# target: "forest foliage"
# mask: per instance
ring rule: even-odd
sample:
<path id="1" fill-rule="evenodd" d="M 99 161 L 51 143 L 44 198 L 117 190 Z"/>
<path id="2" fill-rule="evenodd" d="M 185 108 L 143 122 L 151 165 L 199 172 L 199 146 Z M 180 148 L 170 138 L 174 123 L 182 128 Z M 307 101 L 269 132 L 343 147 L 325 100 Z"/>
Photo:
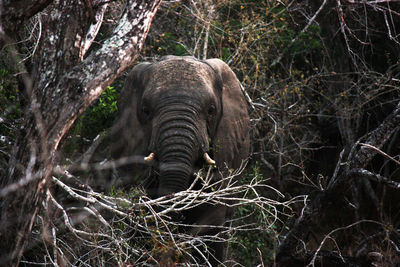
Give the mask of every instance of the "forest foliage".
<path id="1" fill-rule="evenodd" d="M 228 249 L 230 257 L 244 266 L 274 263 L 280 244 L 305 209 L 351 168 L 363 168 L 371 173 L 370 179 L 355 173 L 339 197 L 331 197 L 304 240 L 304 253 L 307 263 L 312 262 L 315 251 L 328 251 L 351 258 L 355 261 L 388 266 L 400 261 L 399 164 L 399 131 L 398 127 L 382 145 L 370 144 L 376 153 L 364 166 L 351 166 L 355 154 L 362 145 L 396 108 L 400 100 L 400 3 L 393 1 L 278 1 L 209 0 L 203 1 L 185 1 L 164 1 L 152 25 L 139 61 L 158 59 L 165 55 L 189 55 L 201 58 L 219 58 L 227 62 L 237 75 L 247 93 L 252 126 L 252 151 L 245 175 L 245 183 L 256 177 L 284 194 L 276 200 L 285 201 L 301 196 L 305 200 L 278 208 L 278 218 L 267 218 L 251 204 L 238 207 L 235 217 L 240 224 L 257 225 L 252 231 L 238 231 L 233 237 Z M 116 102 L 125 77 L 122 77 L 104 91 L 100 97 L 75 123 L 63 143 L 60 161 L 75 162 L 91 145 L 98 134 L 107 132 L 116 114 Z M 3 49 L 0 65 L 0 154 L 4 158 L 0 162 L 0 176 L 6 173 L 7 163 L 22 115 L 21 108 L 25 103 L 11 64 L 7 63 L 7 49 Z M 116 1 L 110 8 L 98 38 L 100 42 L 109 35 L 123 3 Z M 36 40 L 27 38 L 20 46 L 24 48 Z M 275 197 L 267 190 L 263 190 L 264 197 Z M 128 225 L 123 222 L 115 222 L 116 228 Z M 105 194 L 120 195 L 113 188 Z M 162 250 L 167 248 L 154 246 L 153 250 Z M 127 198 L 135 198 L 135 193 Z"/>

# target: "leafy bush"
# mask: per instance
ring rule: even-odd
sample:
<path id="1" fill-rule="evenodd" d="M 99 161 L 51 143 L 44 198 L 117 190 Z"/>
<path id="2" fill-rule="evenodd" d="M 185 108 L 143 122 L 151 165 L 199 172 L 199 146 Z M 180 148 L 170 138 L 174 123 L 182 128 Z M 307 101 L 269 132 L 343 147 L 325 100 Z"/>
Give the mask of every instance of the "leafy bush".
<path id="1" fill-rule="evenodd" d="M 90 144 L 97 135 L 110 128 L 113 122 L 117 112 L 117 100 L 118 94 L 117 89 L 113 86 L 109 86 L 101 95 L 98 100 L 87 109 L 76 121 L 69 133 L 66 141 L 63 147 L 65 152 L 69 157 L 73 157 L 75 152 L 79 154 L 84 151 L 88 144 Z M 116 83 L 117 86 L 121 84 Z"/>
<path id="2" fill-rule="evenodd" d="M 229 243 L 228 253 L 230 254 L 228 258 L 233 259 L 244 266 L 254 266 L 261 262 L 272 262 L 273 258 L 273 253 L 277 235 L 275 231 L 276 227 L 272 222 L 277 218 L 274 218 L 274 212 L 267 213 L 258 207 L 250 204 L 244 204 L 236 208 L 232 224 L 233 228 L 239 229 L 233 234 L 232 239 Z M 250 184 L 253 179 L 261 181 L 265 178 L 260 171 L 260 167 L 257 163 L 253 166 L 249 166 L 241 183 L 246 184 Z M 254 192 L 246 196 L 250 199 L 255 197 Z"/>

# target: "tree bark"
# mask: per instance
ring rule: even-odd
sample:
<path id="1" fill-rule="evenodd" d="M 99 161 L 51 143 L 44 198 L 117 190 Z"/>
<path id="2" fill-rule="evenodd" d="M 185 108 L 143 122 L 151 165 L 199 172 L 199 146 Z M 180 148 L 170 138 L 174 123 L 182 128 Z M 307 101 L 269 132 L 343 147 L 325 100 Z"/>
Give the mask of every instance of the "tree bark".
<path id="1" fill-rule="evenodd" d="M 0 266 L 6 263 L 16 267 L 20 261 L 27 243 L 51 177 L 56 151 L 61 140 L 79 115 L 125 70 L 133 63 L 142 47 L 152 20 L 162 0 L 149 1 L 145 0 L 129 1 L 121 18 L 111 37 L 104 42 L 98 50 L 92 52 L 84 58 L 87 47 L 84 43 L 94 38 L 87 38 L 87 32 L 92 24 L 98 24 L 98 12 L 104 12 L 102 1 L 90 1 L 67 0 L 48 6 L 46 12 L 38 14 L 43 26 L 37 51 L 33 58 L 33 68 L 30 74 L 32 86 L 25 84 L 30 103 L 26 109 L 23 125 L 9 163 L 8 177 L 1 182 L 0 197 L 1 209 L 0 238 L 3 242 L 0 248 L 3 256 L 0 260 Z M 24 6 L 8 11 L 16 13 L 7 15 L 8 19 L 18 18 L 25 13 Z M 5 5 L 0 5 L 1 15 L 5 14 Z"/>

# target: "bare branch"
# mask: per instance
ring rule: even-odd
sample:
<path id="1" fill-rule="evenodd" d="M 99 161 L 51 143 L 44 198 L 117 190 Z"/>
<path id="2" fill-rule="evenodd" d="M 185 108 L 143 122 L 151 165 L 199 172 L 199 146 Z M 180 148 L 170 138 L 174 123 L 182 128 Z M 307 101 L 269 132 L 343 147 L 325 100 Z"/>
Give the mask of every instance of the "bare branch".
<path id="1" fill-rule="evenodd" d="M 139 194 L 137 200 L 130 200 L 118 197 L 113 197 L 91 191 L 83 190 L 69 186 L 58 178 L 53 177 L 53 182 L 78 202 L 80 207 L 66 209 L 48 192 L 48 197 L 57 208 L 62 212 L 63 220 L 69 232 L 73 233 L 75 237 L 86 245 L 95 247 L 106 253 L 111 252 L 111 247 L 115 247 L 119 251 L 132 251 L 136 259 L 135 265 L 150 260 L 160 263 L 164 261 L 154 254 L 157 246 L 168 248 L 172 254 L 177 253 L 187 256 L 188 263 L 198 264 L 201 262 L 209 265 L 208 257 L 210 253 L 207 248 L 206 242 L 227 242 L 228 233 L 240 231 L 253 231 L 261 227 L 257 225 L 241 225 L 236 227 L 228 226 L 200 225 L 186 225 L 171 219 L 170 214 L 194 208 L 205 203 L 209 203 L 239 207 L 245 205 L 249 205 L 260 210 L 263 215 L 263 219 L 271 228 L 278 219 L 278 206 L 289 208 L 292 204 L 303 202 L 303 198 L 299 198 L 281 202 L 263 197 L 258 191 L 263 190 L 270 190 L 277 194 L 282 195 L 279 191 L 266 185 L 256 177 L 248 184 L 240 184 L 233 182 L 235 176 L 241 174 L 243 167 L 221 181 L 211 183 L 210 174 L 211 167 L 205 172 L 199 172 L 196 179 L 203 182 L 202 189 L 194 191 L 191 186 L 188 190 L 155 199 L 150 199 Z M 141 236 L 151 236 L 155 242 L 154 246 L 146 249 L 146 245 L 140 246 L 140 239 L 135 239 L 135 249 L 125 242 L 121 242 L 125 232 L 119 233 L 113 229 L 118 221 L 123 222 L 128 232 L 135 232 Z M 81 222 L 68 213 L 73 211 L 77 212 L 81 210 L 100 223 L 105 228 L 98 228 L 96 232 L 77 229 Z M 214 236 L 207 235 L 197 236 L 181 231 L 176 231 L 177 227 L 204 228 L 217 228 L 222 230 L 221 234 Z M 95 242 L 94 237 L 105 238 L 111 242 L 105 246 L 98 246 Z M 106 222 L 104 216 L 107 212 L 111 212 L 114 218 L 111 223 Z M 62 234 L 56 234 L 57 242 L 61 242 Z M 196 258 L 191 255 L 195 250 L 200 258 Z M 221 188 L 221 183 L 227 184 L 227 188 Z M 84 221 L 86 217 L 82 214 L 80 221 Z M 211 188 L 220 188 L 212 191 Z M 122 259 L 119 264 L 124 264 Z M 136 238 L 130 234 L 132 238 Z"/>
<path id="2" fill-rule="evenodd" d="M 400 165 L 400 161 L 397 160 L 389 155 L 378 148 L 372 145 L 363 143 L 359 143 L 362 147 L 366 147 L 374 150 L 378 153 L 391 160 L 397 164 Z"/>
<path id="3" fill-rule="evenodd" d="M 103 18 L 106 10 L 108 6 L 108 1 L 106 0 L 97 0 L 92 4 L 96 9 L 97 7 L 96 13 L 94 16 L 94 23 L 90 25 L 90 27 L 86 35 L 86 38 L 83 45 L 82 49 L 80 53 L 80 58 L 82 61 L 86 53 L 89 49 L 96 37 L 98 33 L 103 22 Z"/>
<path id="4" fill-rule="evenodd" d="M 343 227 L 337 228 L 333 230 L 326 235 L 325 236 L 321 242 L 319 246 L 314 254 L 313 258 L 307 266 L 315 266 L 315 263 L 317 256 L 328 239 L 330 239 L 334 240 L 332 236 L 335 232 L 346 230 L 353 227 L 363 223 L 370 223 L 382 225 L 382 224 L 376 221 L 368 220 L 361 220 L 348 225 Z M 345 262 L 342 257 L 343 263 L 345 263 Z"/>

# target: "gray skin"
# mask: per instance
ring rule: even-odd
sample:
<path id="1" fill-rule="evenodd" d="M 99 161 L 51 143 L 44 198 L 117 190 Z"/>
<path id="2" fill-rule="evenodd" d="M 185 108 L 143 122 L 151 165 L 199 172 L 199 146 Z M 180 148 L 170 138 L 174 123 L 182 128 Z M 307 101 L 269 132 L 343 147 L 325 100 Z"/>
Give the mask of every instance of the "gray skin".
<path id="1" fill-rule="evenodd" d="M 237 169 L 249 157 L 249 119 L 246 102 L 235 74 L 223 61 L 216 59 L 201 61 L 191 57 L 168 56 L 155 63 L 141 63 L 134 67 L 126 81 L 118 103 L 119 115 L 112 129 L 111 138 L 112 142 L 111 149 L 112 157 L 117 158 L 124 156 L 138 156 L 142 159 L 151 153 L 155 155 L 152 164 L 131 165 L 120 171 L 121 175 L 129 178 L 143 173 L 148 176 L 146 187 L 147 193 L 153 198 L 170 194 L 187 189 L 193 181 L 195 172 L 206 163 L 203 156 L 206 151 L 215 160 L 217 168 L 213 171 L 213 179 L 217 180 L 230 169 Z M 184 223 L 192 225 L 224 225 L 232 215 L 232 210 L 223 205 L 204 205 L 187 211 L 184 215 Z M 224 260 L 224 245 L 220 243 L 210 244 L 214 254 L 210 260 L 214 265 Z M 193 234 L 217 234 L 218 229 L 193 227 L 189 231 Z"/>

